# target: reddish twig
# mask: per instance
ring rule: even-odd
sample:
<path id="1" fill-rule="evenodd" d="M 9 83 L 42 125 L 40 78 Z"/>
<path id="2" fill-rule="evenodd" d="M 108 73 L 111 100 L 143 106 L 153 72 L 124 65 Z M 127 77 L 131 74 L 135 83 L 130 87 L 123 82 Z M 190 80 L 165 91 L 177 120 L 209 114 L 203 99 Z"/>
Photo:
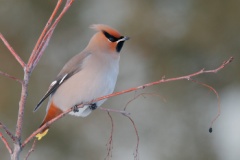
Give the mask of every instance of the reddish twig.
<path id="1" fill-rule="evenodd" d="M 14 50 L 7 41 L 1 33 L 0 32 L 0 37 L 3 42 L 8 49 L 14 57 L 22 67 L 23 69 L 26 65 L 24 62 Z"/>
<path id="2" fill-rule="evenodd" d="M 13 134 L 9 131 L 5 125 L 0 122 L 0 128 L 4 128 L 3 129 L 13 141 L 14 142 L 15 142 L 15 138 Z"/>
<path id="3" fill-rule="evenodd" d="M 22 80 L 19 79 L 4 72 L 0 71 L 0 74 L 6 77 L 16 81 L 20 83 L 21 84 L 22 84 Z"/>
<path id="4" fill-rule="evenodd" d="M 52 14 L 49 19 L 42 32 L 35 46 L 29 59 L 30 62 L 31 60 L 30 64 L 32 62 L 35 57 L 37 53 L 38 47 L 39 49 L 40 43 L 41 43 L 43 38 L 47 31 L 47 30 L 50 26 L 51 25 L 54 18 L 62 2 L 62 0 L 59 0 L 57 3 L 57 4 L 53 12 L 52 13 Z"/>
<path id="5" fill-rule="evenodd" d="M 143 89 L 150 86 L 156 85 L 162 83 L 170 82 L 180 80 L 190 80 L 192 76 L 193 77 L 203 74 L 210 73 L 215 73 L 222 69 L 228 64 L 232 62 L 233 58 L 234 57 L 230 57 L 228 60 L 223 62 L 218 68 L 211 70 L 205 70 L 203 69 L 197 72 L 184 76 L 172 78 L 165 79 L 165 77 L 164 77 L 160 80 L 153 82 L 149 83 L 136 87 L 125 90 L 108 95 L 98 98 L 91 102 L 96 102 L 101 100 L 113 97 L 119 95 L 131 92 L 138 90 Z"/>
<path id="6" fill-rule="evenodd" d="M 111 117 L 110 112 L 107 112 L 109 117 L 111 121 L 111 131 L 109 139 L 107 145 L 106 143 L 107 149 L 107 155 L 105 159 L 108 160 L 110 160 L 112 156 L 113 142 L 113 137 L 114 125 L 112 115 Z"/>
<path id="7" fill-rule="evenodd" d="M 97 108 L 100 109 L 100 110 L 109 112 L 120 113 L 126 115 L 130 115 L 130 113 L 125 111 L 126 110 L 120 110 L 107 108 L 99 107 Z"/>
<path id="8" fill-rule="evenodd" d="M 204 86 L 208 88 L 215 93 L 216 97 L 217 97 L 218 105 L 218 110 L 217 114 L 211 122 L 211 124 L 209 130 L 210 134 L 212 132 L 212 128 L 213 124 L 217 119 L 220 115 L 221 113 L 221 108 L 220 97 L 218 93 L 213 87 L 206 84 L 198 81 L 196 80 L 190 80 L 192 81 L 199 84 Z"/>
<path id="9" fill-rule="evenodd" d="M 67 1 L 63 9 L 59 15 L 55 20 L 53 24 L 50 26 L 49 26 L 51 23 L 54 17 L 55 17 L 58 10 L 62 2 L 62 0 L 59 0 L 53 12 L 44 29 L 32 53 L 31 58 L 30 56 L 28 63 L 28 67 L 30 68 L 30 72 L 31 71 L 35 68 L 43 54 L 54 31 L 57 25 L 63 16 L 72 4 L 74 0 L 67 0 Z"/>
<path id="10" fill-rule="evenodd" d="M 10 154 L 12 154 L 12 150 L 9 144 L 6 139 L 0 131 L 0 137 L 3 142 L 5 145 Z"/>
<path id="11" fill-rule="evenodd" d="M 163 99 L 164 102 L 166 102 L 166 99 L 160 95 L 156 93 L 141 93 L 137 95 L 135 94 L 133 98 L 127 102 L 123 110 L 126 111 L 127 108 L 130 103 L 135 100 L 141 96 L 143 96 L 145 99 L 144 95 L 157 96 Z"/>
<path id="12" fill-rule="evenodd" d="M 123 116 L 125 116 L 130 120 L 134 128 L 136 136 L 137 136 L 137 142 L 135 152 L 133 153 L 134 157 L 135 160 L 139 160 L 139 152 L 138 154 L 139 144 L 140 140 L 138 132 L 136 125 L 134 121 L 130 116 L 126 115 Z"/>
<path id="13" fill-rule="evenodd" d="M 229 59 L 223 62 L 221 66 L 216 69 L 204 71 L 204 73 L 216 73 L 222 69 L 227 65 L 232 62 L 234 58 L 232 57 L 229 58 Z"/>
<path id="14" fill-rule="evenodd" d="M 37 140 L 38 139 L 35 139 L 30 150 L 28 152 L 25 158 L 25 160 L 27 160 L 32 152 L 34 152 Z"/>
<path id="15" fill-rule="evenodd" d="M 106 99 L 123 94 L 146 88 L 147 87 L 155 85 L 162 83 L 174 81 L 181 80 L 190 80 L 192 76 L 193 77 L 206 73 L 215 73 L 226 66 L 228 64 L 233 61 L 233 57 L 230 57 L 230 58 L 217 68 L 213 70 L 205 70 L 203 69 L 197 72 L 184 76 L 172 78 L 166 79 L 163 78 L 160 80 L 142 85 L 137 87 L 132 88 L 111 94 L 101 97 L 98 98 L 88 103 L 82 104 L 80 104 L 76 107 L 80 108 L 84 106 L 84 105 L 88 105 L 99 101 L 105 99 Z M 39 128 L 35 131 L 26 139 L 22 145 L 22 147 L 23 147 L 40 132 L 45 128 L 51 125 L 52 123 L 61 118 L 73 110 L 74 109 L 70 108 L 53 119 Z M 125 116 L 127 116 L 126 114 Z M 212 72 L 209 72 L 210 71 Z"/>

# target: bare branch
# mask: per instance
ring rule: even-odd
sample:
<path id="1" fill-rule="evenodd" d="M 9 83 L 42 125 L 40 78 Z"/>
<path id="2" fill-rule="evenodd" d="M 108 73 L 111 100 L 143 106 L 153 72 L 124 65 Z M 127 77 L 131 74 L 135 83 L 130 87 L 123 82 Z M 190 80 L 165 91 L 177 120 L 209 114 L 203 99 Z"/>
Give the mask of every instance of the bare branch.
<path id="1" fill-rule="evenodd" d="M 12 79 L 17 80 L 15 81 L 21 82 L 22 88 L 21 95 L 19 103 L 19 108 L 16 127 L 15 136 L 14 136 L 8 132 L 5 128 L 5 130 L 10 136 L 13 139 L 14 143 L 14 147 L 12 152 L 11 153 L 11 159 L 14 160 L 18 160 L 22 149 L 21 140 L 22 129 L 23 123 L 23 119 L 25 107 L 28 88 L 29 81 L 31 73 L 39 61 L 43 53 L 46 48 L 55 28 L 63 16 L 69 8 L 74 0 L 66 0 L 66 3 L 63 9 L 59 15 L 56 19 L 52 26 L 51 25 L 52 22 L 56 14 L 59 9 L 62 2 L 62 0 L 58 0 L 58 1 L 57 5 L 44 29 L 37 42 L 27 64 L 27 66 L 24 62 L 8 43 L 1 33 L 0 32 L 0 37 L 1 39 L 12 54 L 22 67 L 24 70 L 24 77 L 22 81 L 14 77 L 3 72 L 0 72 L 0 74 Z"/>
<path id="2" fill-rule="evenodd" d="M 2 75 L 6 77 L 16 81 L 20 83 L 21 84 L 22 84 L 22 80 L 19 79 L 4 72 L 0 71 L 0 75 Z"/>
<path id="3" fill-rule="evenodd" d="M 120 110 L 112 109 L 108 108 L 99 107 L 97 108 L 103 111 L 111 112 L 120 113 L 126 115 L 130 115 L 130 113 L 122 110 Z"/>
<path id="4" fill-rule="evenodd" d="M 0 122 L 0 128 L 4 128 L 3 129 L 9 136 L 13 141 L 14 142 L 15 142 L 15 138 L 13 134 L 9 131 L 5 125 Z"/>
<path id="5" fill-rule="evenodd" d="M 110 160 L 112 156 L 113 142 L 113 136 L 114 126 L 113 119 L 110 113 L 111 112 L 107 112 L 109 117 L 111 121 L 111 131 L 109 139 L 107 145 L 106 143 L 107 149 L 107 155 L 105 159 L 106 160 Z"/>
<path id="6" fill-rule="evenodd" d="M 136 148 L 134 154 L 134 158 L 135 160 L 139 160 L 139 152 L 138 154 L 139 144 L 140 140 L 138 132 L 136 125 L 134 121 L 130 116 L 126 115 L 123 116 L 125 116 L 130 120 L 134 128 L 136 136 L 137 136 L 137 141 Z"/>
<path id="7" fill-rule="evenodd" d="M 220 97 L 218 93 L 213 87 L 201 82 L 194 80 L 190 80 L 192 81 L 199 84 L 204 86 L 208 88 L 215 93 L 216 96 L 218 101 L 218 110 L 217 114 L 211 122 L 211 124 L 209 130 L 210 134 L 212 132 L 212 128 L 213 124 L 217 119 L 220 115 L 221 113 L 221 108 Z"/>
<path id="8" fill-rule="evenodd" d="M 15 135 L 17 140 L 20 141 L 22 130 L 23 118 L 24 114 L 24 110 L 27 96 L 28 84 L 30 77 L 30 76 L 29 72 L 25 69 L 24 70 L 24 79 L 22 85 L 21 97 L 19 103 L 19 108 L 17 120 L 16 130 Z"/>
<path id="9" fill-rule="evenodd" d="M 29 59 L 31 62 L 33 58 L 36 54 L 36 52 L 39 46 L 42 41 L 44 35 L 46 34 L 47 30 L 52 23 L 53 20 L 62 2 L 62 0 L 59 0 L 53 12 L 52 13 L 52 14 L 49 19 L 46 25 L 45 26 L 45 27 L 40 36 L 33 50 L 30 58 Z"/>
<path id="10" fill-rule="evenodd" d="M 38 139 L 35 139 L 30 150 L 28 152 L 25 158 L 25 160 L 28 160 L 29 157 L 32 152 L 34 152 L 37 140 Z"/>
<path id="11" fill-rule="evenodd" d="M 234 58 L 232 57 L 229 58 L 229 59 L 223 62 L 221 66 L 216 69 L 212 70 L 204 71 L 206 73 L 216 73 L 222 69 L 227 65 L 232 62 Z"/>
<path id="12" fill-rule="evenodd" d="M 90 102 L 82 104 L 80 104 L 76 107 L 81 108 L 85 105 L 88 105 L 99 101 L 105 99 L 120 95 L 138 90 L 143 89 L 147 87 L 163 83 L 180 80 L 189 80 L 193 77 L 203 74 L 210 73 L 215 73 L 223 68 L 233 60 L 233 57 L 230 57 L 230 58 L 217 68 L 213 70 L 208 70 L 204 71 L 203 69 L 197 72 L 184 76 L 172 78 L 167 79 L 161 78 L 163 79 L 153 82 L 149 83 L 136 87 L 125 90 L 104 96 L 98 98 Z M 35 131 L 22 143 L 22 147 L 23 147 L 33 138 L 40 132 L 45 128 L 51 125 L 52 123 L 61 118 L 70 112 L 73 111 L 73 108 L 70 108 L 53 119 L 46 123 Z M 126 114 L 125 116 L 127 116 Z"/>
<path id="13" fill-rule="evenodd" d="M 22 67 L 23 69 L 26 65 L 24 62 L 14 50 L 7 41 L 1 33 L 0 32 L 0 37 L 3 42 L 8 49 L 14 57 L 19 63 Z"/>
<path id="14" fill-rule="evenodd" d="M 166 101 L 166 99 L 159 94 L 155 93 L 141 93 L 137 95 L 134 95 L 134 97 L 126 103 L 126 104 L 123 110 L 126 111 L 127 108 L 130 103 L 135 100 L 141 96 L 145 97 L 144 96 L 144 95 L 157 96 L 161 98 L 165 103 Z"/>
<path id="15" fill-rule="evenodd" d="M 11 149 L 9 144 L 6 139 L 0 131 L 0 137 L 3 142 L 5 145 L 10 154 L 12 154 L 12 149 Z"/>
<path id="16" fill-rule="evenodd" d="M 167 79 L 161 78 L 163 79 L 153 82 L 149 83 L 136 87 L 125 90 L 118 92 L 116 92 L 112 94 L 101 97 L 94 100 L 89 103 L 87 104 L 89 104 L 105 99 L 113 97 L 119 95 L 131 92 L 138 90 L 143 89 L 150 86 L 156 85 L 161 83 L 172 82 L 170 81 L 185 80 L 189 80 L 193 77 L 203 74 L 210 73 L 215 73 L 223 68 L 233 60 L 233 57 L 230 57 L 229 60 L 226 61 L 221 65 L 217 68 L 213 70 L 201 70 L 197 72 L 184 76 L 172 78 Z M 78 106 L 80 107 L 83 105 Z"/>
<path id="17" fill-rule="evenodd" d="M 30 68 L 30 72 L 35 68 L 43 54 L 54 31 L 57 25 L 63 16 L 72 4 L 74 0 L 67 0 L 67 1 L 63 9 L 59 15 L 55 20 L 53 24 L 51 26 L 50 25 L 54 17 L 56 16 L 57 11 L 58 11 L 60 6 L 62 2 L 62 0 L 59 0 L 50 18 L 45 27 L 43 32 L 42 33 L 36 45 L 28 62 L 28 67 Z M 48 27 L 50 26 L 50 28 Z"/>

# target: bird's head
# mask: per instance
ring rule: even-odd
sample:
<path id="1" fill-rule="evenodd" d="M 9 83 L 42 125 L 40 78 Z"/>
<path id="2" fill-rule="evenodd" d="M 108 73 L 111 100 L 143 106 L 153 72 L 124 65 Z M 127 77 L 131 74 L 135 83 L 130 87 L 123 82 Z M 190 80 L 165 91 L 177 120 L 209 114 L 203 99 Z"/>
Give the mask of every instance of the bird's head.
<path id="1" fill-rule="evenodd" d="M 100 24 L 95 24 L 91 26 L 91 28 L 97 31 L 98 31 L 92 38 L 89 43 L 88 46 L 89 49 L 99 52 L 112 53 L 119 53 L 121 50 L 125 41 L 129 39 L 129 37 L 122 36 L 118 31 L 106 25 Z"/>

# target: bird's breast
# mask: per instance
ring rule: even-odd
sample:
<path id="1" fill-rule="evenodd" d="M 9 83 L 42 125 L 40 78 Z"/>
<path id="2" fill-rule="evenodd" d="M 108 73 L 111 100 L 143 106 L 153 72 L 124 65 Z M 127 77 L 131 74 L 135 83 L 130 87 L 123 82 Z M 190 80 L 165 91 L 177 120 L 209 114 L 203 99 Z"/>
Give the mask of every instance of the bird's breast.
<path id="1" fill-rule="evenodd" d="M 52 97 L 52 101 L 53 100 L 55 105 L 62 109 L 63 111 L 68 109 L 72 107 L 77 104 L 88 102 L 99 97 L 110 94 L 112 93 L 115 87 L 116 82 L 118 74 L 118 62 L 114 63 L 111 63 L 107 64 L 108 62 L 103 63 L 89 59 L 89 60 L 84 63 L 83 66 L 82 70 L 75 74 L 63 83 L 54 94 Z M 105 100 L 102 100 L 97 103 L 99 107 Z"/>

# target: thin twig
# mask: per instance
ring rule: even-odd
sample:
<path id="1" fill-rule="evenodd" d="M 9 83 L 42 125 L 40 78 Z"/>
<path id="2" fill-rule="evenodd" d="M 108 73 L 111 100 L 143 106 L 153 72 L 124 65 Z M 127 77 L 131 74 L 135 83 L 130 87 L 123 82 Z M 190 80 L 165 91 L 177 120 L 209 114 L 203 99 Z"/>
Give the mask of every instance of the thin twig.
<path id="1" fill-rule="evenodd" d="M 29 157 L 32 152 L 34 152 L 37 140 L 38 139 L 34 139 L 34 141 L 31 148 L 28 152 L 25 158 L 25 160 L 28 160 Z"/>
<path id="2" fill-rule="evenodd" d="M 28 67 L 31 64 L 32 65 L 37 56 L 38 53 L 39 55 L 39 50 L 42 43 L 46 43 L 43 39 L 43 37 L 47 34 L 45 33 L 49 30 L 48 29 L 51 25 L 53 20 L 56 15 L 58 10 L 59 10 L 60 6 L 61 6 L 62 0 L 58 0 L 58 3 L 57 3 L 55 8 L 47 23 L 44 28 L 33 50 L 28 62 Z"/>
<path id="3" fill-rule="evenodd" d="M 216 69 L 204 71 L 206 73 L 216 73 L 222 69 L 227 65 L 232 62 L 234 58 L 232 57 L 229 58 L 229 59 L 223 62 L 221 66 Z"/>
<path id="4" fill-rule="evenodd" d="M 159 94 L 155 93 L 141 93 L 137 95 L 135 94 L 133 98 L 126 103 L 126 105 L 125 105 L 123 110 L 126 111 L 127 108 L 130 103 L 135 100 L 141 96 L 145 97 L 144 96 L 144 95 L 157 96 L 163 99 L 164 102 L 166 102 L 166 99 Z"/>
<path id="5" fill-rule="evenodd" d="M 0 128 L 3 128 L 4 130 L 13 141 L 14 143 L 15 141 L 15 136 L 9 131 L 5 125 L 0 122 Z"/>
<path id="6" fill-rule="evenodd" d="M 111 112 L 124 114 L 128 115 L 132 114 L 123 110 L 112 109 L 108 108 L 99 107 L 97 108 L 103 111 Z"/>
<path id="7" fill-rule="evenodd" d="M 14 50 L 7 41 L 1 33 L 0 32 L 0 37 L 2 41 L 3 41 L 5 45 L 14 57 L 19 63 L 22 67 L 23 69 L 26 65 L 22 59 L 20 57 Z"/>
<path id="8" fill-rule="evenodd" d="M 218 110 L 217 114 L 211 122 L 211 124 L 209 130 L 210 134 L 212 132 L 212 128 L 213 124 L 217 119 L 220 115 L 221 113 L 221 108 L 220 97 L 217 91 L 211 86 L 204 83 L 200 82 L 196 80 L 190 80 L 192 81 L 199 84 L 204 86 L 208 88 L 215 93 L 216 97 L 217 97 L 218 105 Z"/>
<path id="9" fill-rule="evenodd" d="M 31 56 L 28 63 L 29 68 L 31 68 L 30 71 L 31 71 L 35 68 L 43 54 L 54 31 L 57 25 L 63 16 L 72 4 L 74 0 L 67 0 L 67 1 L 63 9 L 59 15 L 55 20 L 54 22 L 48 30 L 43 33 L 45 34 L 40 36 L 42 36 L 42 40 L 39 42 L 38 47 L 34 47 L 36 48 L 35 54 L 32 58 Z M 51 21 L 56 14 L 58 9 L 59 9 L 59 4 L 60 6 L 61 2 L 59 2 L 56 7 L 51 17 L 50 16 Z"/>
<path id="10" fill-rule="evenodd" d="M 16 81 L 20 83 L 21 84 L 22 84 L 22 80 L 19 79 L 4 72 L 0 71 L 0 74 L 6 77 Z"/>
<path id="11" fill-rule="evenodd" d="M 6 139 L 0 131 L 0 137 L 3 142 L 5 145 L 10 154 L 12 154 L 12 150 L 9 144 Z"/>
<path id="12" fill-rule="evenodd" d="M 134 154 L 133 152 L 134 158 L 135 160 L 139 160 L 139 153 L 138 152 L 139 148 L 139 144 L 140 140 L 138 132 L 136 125 L 134 121 L 130 116 L 126 115 L 123 116 L 125 116 L 130 120 L 134 128 L 137 139 L 137 143 L 136 146 Z"/>
<path id="13" fill-rule="evenodd" d="M 106 160 L 110 160 L 112 156 L 113 142 L 113 138 L 114 126 L 113 119 L 110 113 L 111 112 L 107 112 L 111 122 L 111 131 L 109 139 L 107 145 L 106 143 L 107 149 L 107 155 L 105 159 Z"/>
<path id="14" fill-rule="evenodd" d="M 42 32 L 32 52 L 31 56 L 29 60 L 33 59 L 31 58 L 35 56 L 36 52 L 36 50 L 37 50 L 39 46 L 42 41 L 44 35 L 46 34 L 47 30 L 50 26 L 51 25 L 54 18 L 62 2 L 62 0 L 58 0 L 57 4 L 53 12 L 52 13 L 52 14 L 49 19 Z"/>
<path id="15" fill-rule="evenodd" d="M 193 77 L 203 74 L 210 73 L 215 73 L 223 68 L 233 60 L 233 57 L 230 57 L 230 58 L 217 68 L 212 70 L 205 70 L 203 69 L 197 72 L 184 76 L 172 78 L 167 79 L 161 78 L 163 79 L 153 82 L 149 83 L 136 87 L 125 90 L 104 96 L 98 98 L 88 103 L 78 105 L 77 107 L 80 108 L 84 106 L 84 105 L 88 105 L 96 102 L 116 96 L 131 92 L 138 90 L 143 89 L 147 87 L 163 83 L 180 80 L 189 80 Z M 22 145 L 22 147 L 23 147 L 40 132 L 45 128 L 51 125 L 52 123 L 61 118 L 73 110 L 74 109 L 70 108 L 62 113 L 39 128 L 35 131 L 26 139 Z M 125 116 L 127 116 L 126 114 Z M 209 72 L 210 71 L 212 72 Z"/>

